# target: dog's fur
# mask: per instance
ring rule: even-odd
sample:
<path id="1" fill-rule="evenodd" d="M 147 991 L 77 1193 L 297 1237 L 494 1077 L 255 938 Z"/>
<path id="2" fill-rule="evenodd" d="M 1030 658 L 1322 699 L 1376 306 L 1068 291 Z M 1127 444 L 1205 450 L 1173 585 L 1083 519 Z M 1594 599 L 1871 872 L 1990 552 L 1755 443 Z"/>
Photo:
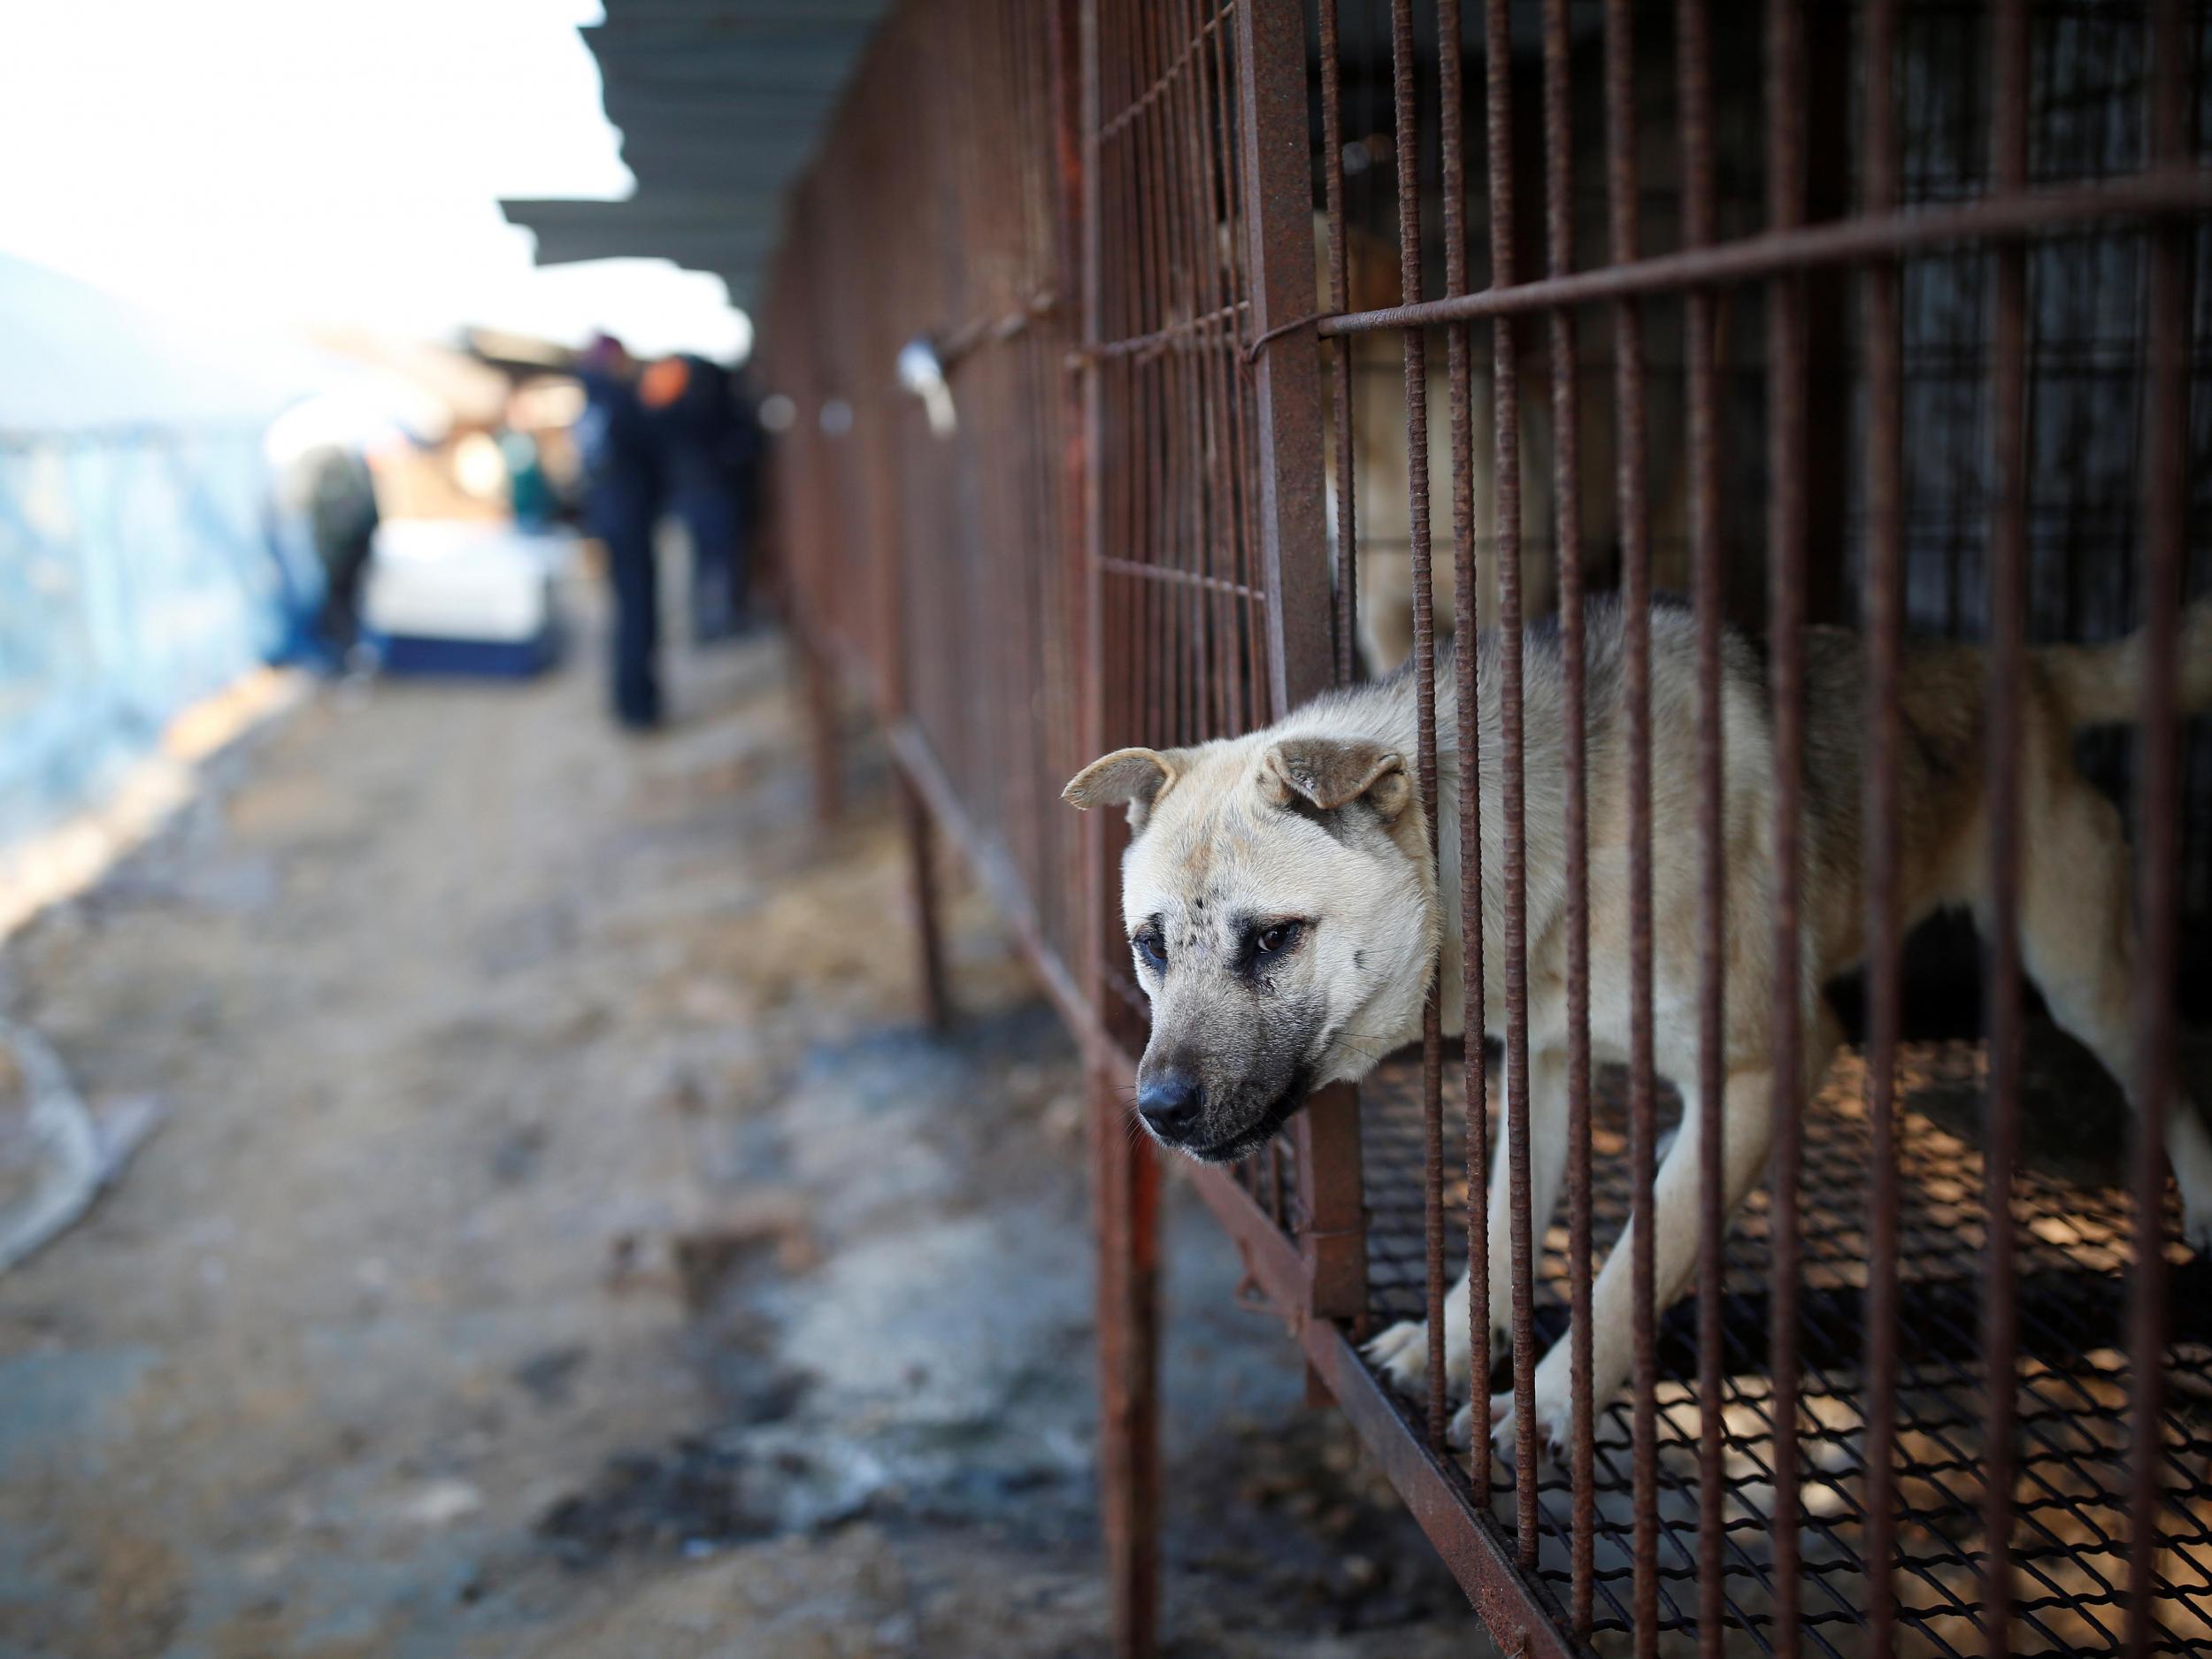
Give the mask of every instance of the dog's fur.
<path id="1" fill-rule="evenodd" d="M 1358 594 L 1358 641 L 1363 664 L 1373 677 L 1395 672 L 1409 657 L 1413 641 L 1411 465 L 1402 339 L 1394 332 L 1365 332 L 1348 337 L 1353 487 Z M 1552 609 L 1558 570 L 1551 542 L 1553 482 L 1552 410 L 1548 368 L 1541 351 L 1531 349 L 1520 367 L 1522 593 L 1525 615 Z M 1445 341 L 1440 334 L 1427 347 L 1425 382 L 1430 551 L 1438 638 L 1449 638 L 1456 614 L 1453 506 L 1459 465 L 1450 414 L 1450 376 Z M 1580 418 L 1579 512 L 1583 545 L 1609 550 L 1616 538 L 1616 495 L 1609 397 L 1585 387 Z M 1468 465 L 1471 520 L 1487 533 L 1494 519 L 1494 362 L 1486 338 L 1471 343 Z M 1352 227 L 1346 233 L 1347 296 L 1352 311 L 1394 308 L 1403 297 L 1396 249 Z M 1340 479 L 1333 400 L 1324 398 L 1325 518 L 1332 538 L 1338 529 Z M 1495 616 L 1498 559 L 1486 549 L 1479 559 L 1476 616 Z M 1314 226 L 1319 301 L 1325 306 L 1329 295 L 1327 219 L 1317 214 Z M 1680 491 L 1663 492 L 1654 534 L 1667 541 Z M 1654 472 L 1663 479 L 1669 454 L 1660 454 Z M 1524 333 L 1532 346 L 1539 330 Z"/>
<path id="2" fill-rule="evenodd" d="M 1452 663 L 1438 668 L 1438 854 L 1413 780 L 1417 688 L 1410 674 L 1320 697 L 1269 729 L 1183 750 L 1123 749 L 1093 763 L 1064 791 L 1078 808 L 1125 803 L 1133 833 L 1123 869 L 1125 918 L 1154 1018 L 1139 1094 L 1172 1076 L 1198 1085 L 1194 1109 L 1166 1142 L 1207 1162 L 1238 1158 L 1263 1144 L 1318 1084 L 1361 1079 L 1387 1053 L 1417 1038 L 1436 964 L 1447 1029 L 1456 1029 L 1463 1000 L 1460 910 L 1459 764 Z M 1806 634 L 1801 894 L 1803 1075 L 1771 1076 L 1774 762 L 1763 663 L 1749 641 L 1732 635 L 1724 644 L 1722 833 L 1725 842 L 1724 1191 L 1732 1213 L 1766 1164 L 1775 1086 L 1810 1092 L 1839 1040 L 1820 989 L 1863 956 L 1862 773 L 1868 728 L 1861 648 L 1852 634 L 1816 628 Z M 2021 958 L 2056 1017 L 2131 1090 L 2133 932 L 2129 864 L 2118 813 L 2074 768 L 2074 731 L 2134 718 L 2140 691 L 2140 643 L 2035 650 L 2021 688 Z M 1986 910 L 1983 657 L 1971 647 L 1931 642 L 1909 646 L 1902 669 L 1899 887 L 1907 924 L 1942 907 Z M 1543 1238 L 1567 1164 L 1563 679 L 1556 628 L 1534 626 L 1525 636 L 1528 1111 L 1535 1238 Z M 1700 1001 L 1695 634 L 1687 611 L 1666 603 L 1650 612 L 1655 1026 L 1657 1071 L 1681 1091 L 1694 1122 Z M 1591 1045 L 1600 1061 L 1624 1061 L 1630 1043 L 1626 613 L 1608 600 L 1590 605 L 1586 628 Z M 1497 1035 L 1507 1007 L 1500 646 L 1493 632 L 1477 642 L 1486 1010 Z M 1659 1304 L 1681 1293 L 1694 1262 L 1698 1231 L 1699 1136 L 1681 1133 L 1663 1157 L 1653 1196 L 1655 1243 Z M 1594 1388 L 1601 1402 L 1624 1382 L 1632 1364 L 1630 1249 L 1624 1234 L 1593 1291 Z M 2165 1124 L 2193 1246 L 2212 1248 L 2212 1138 L 2185 1100 Z M 2191 711 L 2212 706 L 2212 603 L 2185 618 L 2181 696 Z M 1536 1369 L 1539 1437 L 1557 1445 L 1570 1433 L 1569 1344 L 1562 1340 Z M 1400 1384 L 1411 1386 L 1425 1367 L 1425 1328 L 1402 1324 L 1371 1349 Z M 1489 1258 L 1510 1261 L 1505 1135 L 1493 1159 Z M 1447 1300 L 1447 1363 L 1464 1387 L 1471 1352 L 1464 1284 Z M 1492 1274 L 1492 1327 L 1509 1328 L 1510 1274 Z M 1511 1395 L 1491 1402 L 1493 1431 L 1509 1448 Z"/>
<path id="3" fill-rule="evenodd" d="M 1372 677 L 1391 673 L 1406 662 L 1413 645 L 1411 458 L 1402 337 L 1394 331 L 1370 331 L 1348 336 L 1358 642 L 1363 664 Z M 1542 616 L 1555 608 L 1559 565 L 1553 539 L 1555 483 L 1554 418 L 1548 337 L 1540 328 L 1523 328 L 1517 378 L 1523 615 Z M 1424 400 L 1429 509 L 1427 526 L 1437 637 L 1448 640 L 1456 621 L 1454 516 L 1459 468 L 1447 341 L 1439 334 L 1426 348 Z M 1577 509 L 1587 580 L 1609 565 L 1618 539 L 1611 365 L 1596 359 L 1578 365 Z M 1477 560 L 1476 617 L 1495 618 L 1500 558 L 1488 544 L 1495 526 L 1494 363 L 1490 342 L 1480 330 L 1470 344 L 1467 465 L 1471 520 L 1485 545 Z M 1647 531 L 1658 580 L 1686 581 L 1686 501 L 1680 421 L 1654 421 L 1646 435 L 1649 472 L 1656 483 Z M 1391 308 L 1402 302 L 1396 249 L 1352 227 L 1346 234 L 1348 298 L 1354 311 Z M 1333 398 L 1324 397 L 1325 521 L 1333 541 L 1339 528 L 1339 459 Z M 1315 216 L 1317 303 L 1329 303 L 1327 222 Z"/>

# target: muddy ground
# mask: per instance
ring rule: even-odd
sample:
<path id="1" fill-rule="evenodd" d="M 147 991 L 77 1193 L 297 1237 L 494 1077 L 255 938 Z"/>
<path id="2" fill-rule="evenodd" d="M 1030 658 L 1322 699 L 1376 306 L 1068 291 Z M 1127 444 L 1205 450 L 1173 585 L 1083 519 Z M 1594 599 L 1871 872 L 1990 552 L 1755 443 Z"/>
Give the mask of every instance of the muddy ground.
<path id="1" fill-rule="evenodd" d="M 680 664 L 675 730 L 642 743 L 611 733 L 588 659 L 528 686 L 398 684 L 323 695 L 217 759 L 195 806 L 103 885 L 0 946 L 0 1012 L 45 1034 L 96 1108 L 158 1104 L 164 1123 L 90 1217 L 0 1283 L 0 1654 L 10 1659 L 385 1655 L 1088 1655 L 1106 1650 L 1094 1495 L 1091 1278 L 1075 1056 L 987 907 L 949 871 L 957 1030 L 941 1041 L 922 1033 L 879 757 L 856 735 L 846 821 L 828 833 L 814 825 L 781 648 L 764 639 Z M 1168 1617 L 1179 1655 L 1407 1656 L 1481 1649 L 1464 1601 L 1331 1415 L 1310 1412 L 1279 1327 L 1236 1304 L 1234 1256 L 1179 1183 L 1170 1199 Z"/>

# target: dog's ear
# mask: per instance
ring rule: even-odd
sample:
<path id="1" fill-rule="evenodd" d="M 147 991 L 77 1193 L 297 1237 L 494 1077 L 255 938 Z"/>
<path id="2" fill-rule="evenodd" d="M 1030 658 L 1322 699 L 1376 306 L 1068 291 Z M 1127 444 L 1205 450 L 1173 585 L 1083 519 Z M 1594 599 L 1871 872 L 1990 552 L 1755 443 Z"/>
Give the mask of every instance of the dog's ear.
<path id="1" fill-rule="evenodd" d="M 1260 779 L 1263 792 L 1274 804 L 1330 811 L 1363 798 L 1386 826 L 1395 823 L 1411 799 L 1411 784 L 1402 756 L 1374 741 L 1313 736 L 1288 738 L 1270 749 L 1262 759 Z"/>
<path id="2" fill-rule="evenodd" d="M 1181 770 L 1185 757 L 1181 750 L 1162 752 L 1142 748 L 1131 748 L 1116 750 L 1090 764 L 1064 787 L 1063 799 L 1079 810 L 1125 803 L 1132 836 L 1141 833 L 1159 795 Z"/>

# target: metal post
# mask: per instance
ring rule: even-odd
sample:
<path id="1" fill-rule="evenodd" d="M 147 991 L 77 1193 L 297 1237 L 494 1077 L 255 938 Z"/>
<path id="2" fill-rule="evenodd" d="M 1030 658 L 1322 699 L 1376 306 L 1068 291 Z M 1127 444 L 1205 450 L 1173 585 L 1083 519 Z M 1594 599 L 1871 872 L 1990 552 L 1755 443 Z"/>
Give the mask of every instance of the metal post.
<path id="1" fill-rule="evenodd" d="M 826 827 L 840 821 L 843 807 L 834 676 L 822 647 L 802 621 L 794 630 L 794 644 L 803 680 L 806 705 L 814 807 L 818 822 Z"/>
<path id="2" fill-rule="evenodd" d="M 908 863 L 909 895 L 914 918 L 915 939 L 925 1021 L 932 1031 L 942 1033 L 950 1025 L 950 1004 L 942 950 L 938 885 L 934 864 L 935 841 L 931 817 L 915 782 L 901 769 L 895 784 L 900 819 Z"/>
<path id="3" fill-rule="evenodd" d="M 1131 1133 L 1124 1095 L 1109 1071 L 1094 1065 L 1091 1081 L 1094 1221 L 1099 1243 L 1096 1296 L 1101 1418 L 1100 1481 L 1114 1646 L 1117 1659 L 1148 1659 L 1157 1650 L 1160 1486 L 1157 1368 L 1159 1169 L 1150 1142 Z"/>
<path id="4" fill-rule="evenodd" d="M 1318 362 L 1310 337 L 1301 330 L 1262 347 L 1253 367 L 1261 578 L 1265 593 L 1271 718 L 1279 718 L 1327 687 L 1334 678 L 1332 599 L 1323 495 L 1322 395 Z M 1312 311 L 1315 298 L 1311 185 L 1304 29 L 1300 7 L 1248 0 L 1236 7 L 1236 62 L 1242 165 L 1240 196 L 1247 234 L 1253 341 Z M 1294 1129 L 1301 1194 L 1310 1230 L 1301 1241 L 1310 1263 L 1311 1310 L 1330 1317 L 1356 1317 L 1364 1308 L 1365 1248 L 1356 1091 L 1323 1090 L 1310 1102 Z"/>

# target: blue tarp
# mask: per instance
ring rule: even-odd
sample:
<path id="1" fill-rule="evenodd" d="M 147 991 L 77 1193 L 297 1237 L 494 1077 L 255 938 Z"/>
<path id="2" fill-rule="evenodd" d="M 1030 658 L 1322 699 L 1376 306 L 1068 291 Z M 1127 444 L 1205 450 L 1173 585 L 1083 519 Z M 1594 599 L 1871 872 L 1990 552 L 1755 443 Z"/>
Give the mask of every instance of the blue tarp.
<path id="1" fill-rule="evenodd" d="M 44 270 L 0 257 L 0 840 L 19 833 L 83 801 L 123 763 L 149 748 L 176 710 L 288 650 L 320 582 L 301 531 L 274 511 L 261 439 L 268 419 L 311 382 L 316 365 L 305 353 L 242 350 Z"/>

